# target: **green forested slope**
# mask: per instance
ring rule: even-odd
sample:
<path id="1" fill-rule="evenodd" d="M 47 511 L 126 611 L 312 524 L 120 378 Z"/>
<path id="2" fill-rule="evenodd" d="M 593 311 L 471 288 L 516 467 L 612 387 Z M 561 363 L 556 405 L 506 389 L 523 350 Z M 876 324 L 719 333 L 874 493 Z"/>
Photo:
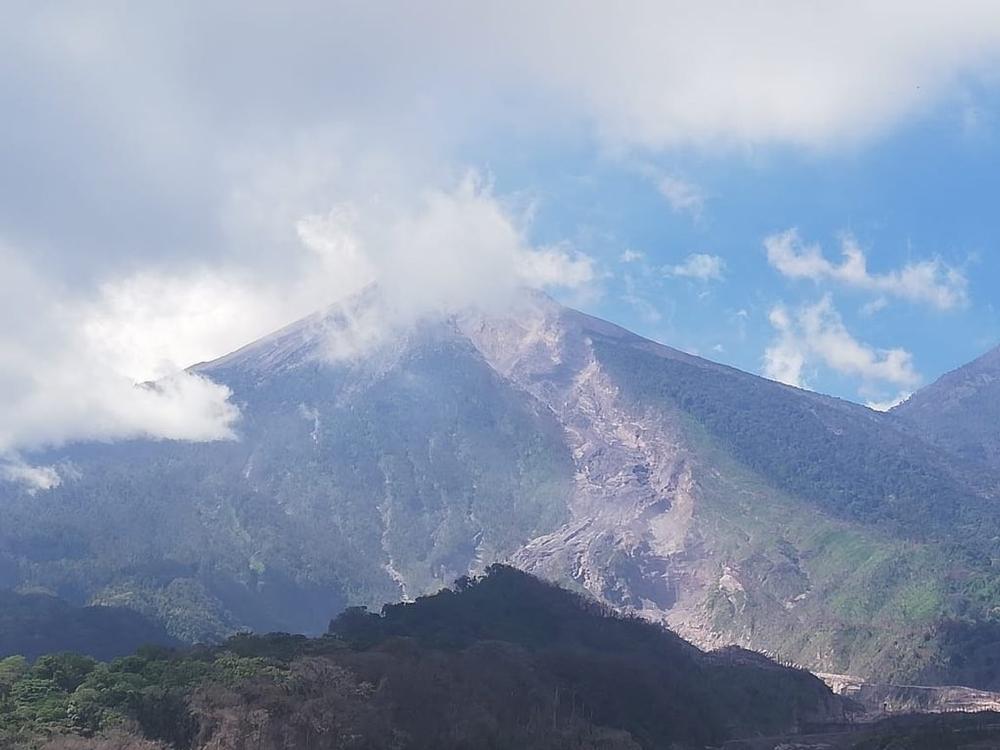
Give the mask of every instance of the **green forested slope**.
<path id="1" fill-rule="evenodd" d="M 482 579 L 461 581 L 456 588 L 409 604 L 389 606 L 382 617 L 351 609 L 332 624 L 333 635 L 314 640 L 294 636 L 236 637 L 219 647 L 178 653 L 149 648 L 107 664 L 68 654 L 44 657 L 31 666 L 14 658 L 0 662 L 0 745 L 30 747 L 45 744 L 52 735 L 101 735 L 131 724 L 131 737 L 106 742 L 158 741 L 175 748 L 399 748 L 637 748 L 700 747 L 736 736 L 787 732 L 804 722 L 842 719 L 849 706 L 813 677 L 740 651 L 708 656 L 654 625 L 613 615 L 600 606 L 509 568 L 495 567 Z"/>
<path id="2" fill-rule="evenodd" d="M 668 349 L 548 301 L 537 319 L 505 321 L 491 340 L 476 339 L 449 320 L 428 322 L 364 355 L 331 362 L 324 354 L 329 316 L 306 320 L 196 371 L 228 385 L 242 413 L 238 440 L 201 445 L 146 441 L 77 445 L 26 457 L 59 468 L 63 483 L 42 493 L 0 481 L 0 586 L 47 591 L 76 604 L 97 603 L 129 607 L 157 620 L 174 636 L 189 642 L 213 642 L 243 628 L 316 633 L 343 607 L 419 596 L 460 575 L 509 559 L 622 606 L 674 623 L 701 644 L 752 646 L 814 668 L 896 679 L 971 680 L 979 687 L 1000 687 L 1000 668 L 970 668 L 966 651 L 991 659 L 998 646 L 1000 512 L 994 475 L 924 439 L 911 421 L 782 385 Z"/>
<path id="3" fill-rule="evenodd" d="M 105 445 L 84 445 L 37 458 L 69 467 L 62 486 L 36 495 L 0 482 L 5 521 L 0 527 L 0 581 L 47 590 L 74 601 L 92 601 L 130 606 L 163 622 L 174 636 L 193 642 L 221 638 L 241 627 L 318 633 L 333 613 L 350 603 L 376 603 L 400 597 L 404 579 L 413 593 L 423 593 L 467 571 L 475 560 L 499 560 L 538 533 L 547 531 L 563 520 L 573 469 L 558 425 L 525 395 L 501 380 L 468 343 L 434 329 L 380 361 L 335 367 L 320 361 L 263 376 L 242 366 L 221 366 L 211 374 L 231 386 L 243 413 L 238 441 L 200 445 L 139 441 Z"/>

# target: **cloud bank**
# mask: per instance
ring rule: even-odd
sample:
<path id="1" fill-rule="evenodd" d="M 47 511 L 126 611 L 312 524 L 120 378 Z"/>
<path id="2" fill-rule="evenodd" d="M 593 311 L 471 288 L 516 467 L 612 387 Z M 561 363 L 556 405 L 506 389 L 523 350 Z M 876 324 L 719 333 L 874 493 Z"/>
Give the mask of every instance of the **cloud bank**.
<path id="1" fill-rule="evenodd" d="M 4 268 L 5 292 L 0 298 L 0 318 L 5 322 L 0 334 L 0 412 L 0 476 L 42 489 L 58 484 L 58 474 L 51 468 L 30 466 L 18 457 L 19 451 L 58 445 L 80 439 L 111 440 L 140 437 L 206 441 L 232 438 L 239 411 L 228 401 L 229 389 L 197 376 L 178 372 L 154 385 L 139 385 L 108 364 L 97 349 L 89 345 L 85 330 L 87 311 L 62 289 L 26 266 L 16 255 L 0 245 L 0 264 Z"/>
<path id="2" fill-rule="evenodd" d="M 4 477 L 41 487 L 52 486 L 54 470 L 29 466 L 17 458 L 17 452 L 84 440 L 110 440 L 136 437 L 201 441 L 233 438 L 238 415 L 227 388 L 181 369 L 225 353 L 376 281 L 391 304 L 392 319 L 362 319 L 351 333 L 350 353 L 386 334 L 388 328 L 468 306 L 504 306 L 523 288 L 581 290 L 598 280 L 594 260 L 566 246 L 534 247 L 526 239 L 518 218 L 494 196 L 488 183 L 472 172 L 450 189 L 427 189 L 409 203 L 344 203 L 323 214 L 305 215 L 294 224 L 301 251 L 296 274 L 272 277 L 242 275 L 236 270 L 198 268 L 178 275 L 144 271 L 105 282 L 92 297 L 78 298 L 38 274 L 10 250 L 2 259 L 10 288 L 0 303 L 0 314 L 11 323 L 0 330 L 0 387 L 9 397 L 0 402 L 0 456 Z M 155 377 L 155 384 L 135 385 Z"/>
<path id="3" fill-rule="evenodd" d="M 909 116 L 937 103 L 956 82 L 986 75 L 1000 52 L 1000 9 L 991 1 L 806 4 L 792 0 L 752 3 L 537 3 L 254 4 L 179 2 L 173 3 L 9 4 L 0 33 L 0 103 L 5 114 L 0 150 L 0 315 L 0 446 L 6 474 L 42 486 L 52 476 L 16 469 L 15 451 L 70 441 L 141 436 L 201 440 L 228 438 L 238 417 L 224 388 L 178 371 L 185 365 L 224 353 L 376 278 L 413 314 L 466 300 L 499 301 L 516 284 L 586 290 L 601 276 L 593 260 L 566 245 L 535 246 L 526 238 L 527 213 L 474 178 L 462 180 L 470 153 L 510 133 L 526 144 L 567 137 L 625 159 L 685 146 L 746 152 L 773 144 L 831 150 L 879 135 Z M 958 281 L 932 262 L 886 277 L 846 264 L 820 264 L 808 273 L 943 307 L 961 302 Z M 696 188 L 675 179 L 660 186 L 676 209 L 697 214 L 704 199 Z M 673 269 L 692 278 L 714 278 L 723 271 L 706 256 Z M 906 364 L 876 352 L 866 359 L 863 346 L 856 366 L 883 374 Z M 168 378 L 156 389 L 134 386 L 150 377 Z M 790 380 L 803 376 L 793 359 L 786 368 Z M 786 261 L 801 262 L 799 247 Z"/>
<path id="4" fill-rule="evenodd" d="M 216 259 L 262 252 L 230 234 L 233 225 L 268 222 L 272 228 L 330 208 L 325 180 L 343 181 L 363 153 L 369 162 L 357 172 L 371 174 L 387 163 L 412 186 L 447 184 L 442 172 L 465 165 L 476 147 L 513 133 L 524 143 L 576 137 L 611 154 L 635 155 L 688 146 L 746 153 L 771 144 L 836 149 L 885 132 L 906 118 L 938 104 L 963 83 L 987 77 L 1000 57 L 1000 6 L 986 0 L 957 0 L 953 3 L 845 2 L 822 6 L 788 0 L 769 2 L 633 2 L 619 8 L 596 2 L 506 3 L 500 6 L 440 2 L 271 5 L 182 1 L 163 5 L 108 3 L 58 6 L 27 2 L 10 3 L 0 33 L 0 101 L 8 115 L 0 145 L 0 226 L 6 240 L 91 281 L 110 266 L 142 259 Z M 701 193 L 674 176 L 663 184 L 667 197 L 684 210 L 698 210 Z M 265 206 L 240 199 L 267 179 L 282 187 L 277 198 Z M 345 200 L 383 189 L 358 177 Z M 296 203 L 311 204 L 297 215 L 287 215 Z"/>

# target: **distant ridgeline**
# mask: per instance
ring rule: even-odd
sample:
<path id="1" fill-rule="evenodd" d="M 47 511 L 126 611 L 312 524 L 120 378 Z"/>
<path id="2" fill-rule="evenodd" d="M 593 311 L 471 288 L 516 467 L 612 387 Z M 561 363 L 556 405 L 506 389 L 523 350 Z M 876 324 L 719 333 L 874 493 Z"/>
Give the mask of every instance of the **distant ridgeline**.
<path id="1" fill-rule="evenodd" d="M 494 566 L 484 578 L 460 580 L 454 588 L 409 604 L 387 606 L 382 617 L 354 608 L 332 621 L 330 634 L 317 639 L 289 635 L 237 636 L 222 645 L 177 652 L 152 647 L 107 663 L 72 654 L 40 657 L 31 665 L 17 656 L 0 661 L 0 747 L 105 750 L 169 748 L 373 748 L 629 748 L 701 747 L 745 735 L 767 735 L 793 731 L 805 722 L 841 721 L 852 707 L 810 674 L 782 667 L 760 656 L 738 651 L 707 655 L 673 634 L 647 622 L 613 615 L 605 607 L 506 567 Z"/>

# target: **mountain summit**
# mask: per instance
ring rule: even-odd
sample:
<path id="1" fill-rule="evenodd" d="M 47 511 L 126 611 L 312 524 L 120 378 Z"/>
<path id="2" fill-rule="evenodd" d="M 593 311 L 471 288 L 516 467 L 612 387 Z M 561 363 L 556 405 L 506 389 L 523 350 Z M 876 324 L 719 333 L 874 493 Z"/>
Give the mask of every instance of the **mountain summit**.
<path id="1" fill-rule="evenodd" d="M 343 606 L 417 597 L 499 560 L 588 593 L 608 604 L 669 625 L 700 646 L 743 645 L 825 672 L 994 683 L 992 671 L 970 675 L 950 655 L 971 639 L 988 651 L 995 643 L 990 617 L 1000 595 L 992 557 L 1000 522 L 989 488 L 900 417 L 780 384 L 665 347 L 535 294 L 526 294 L 505 312 L 431 316 L 407 325 L 386 325 L 385 300 L 371 289 L 361 295 L 194 370 L 229 387 L 243 415 L 237 441 L 198 445 L 150 441 L 84 445 L 32 458 L 63 467 L 63 485 L 33 496 L 13 485 L 0 485 L 8 520 L 0 530 L 0 584 L 43 588 L 73 601 L 125 605 L 161 620 L 176 637 L 209 640 L 241 628 L 317 632 Z"/>

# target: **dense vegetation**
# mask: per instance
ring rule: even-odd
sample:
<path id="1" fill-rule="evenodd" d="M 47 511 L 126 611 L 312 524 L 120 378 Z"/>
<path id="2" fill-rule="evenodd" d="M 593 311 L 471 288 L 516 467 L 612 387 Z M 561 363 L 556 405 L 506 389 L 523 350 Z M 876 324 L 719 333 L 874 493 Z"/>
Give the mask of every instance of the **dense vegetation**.
<path id="1" fill-rule="evenodd" d="M 214 643 L 239 630 L 321 633 L 330 615 L 350 604 L 369 604 L 416 596 L 495 560 L 510 560 L 568 585 L 588 586 L 607 603 L 668 618 L 707 643 L 737 643 L 820 669 L 899 680 L 966 681 L 981 687 L 1000 687 L 1000 671 L 988 663 L 1000 649 L 1000 579 L 994 565 L 1000 508 L 944 451 L 930 447 L 898 418 L 783 386 L 669 350 L 566 310 L 553 334 L 567 356 L 556 365 L 542 349 L 539 370 L 520 379 L 498 373 L 452 325 L 427 325 L 361 359 L 331 363 L 317 358 L 328 339 L 300 324 L 199 370 L 231 388 L 241 409 L 240 440 L 203 445 L 141 441 L 73 446 L 29 459 L 58 466 L 65 481 L 56 489 L 35 493 L 0 481 L 0 587 L 49 592 L 72 602 L 128 607 L 162 624 L 172 636 L 189 643 Z M 665 459 L 618 447 L 647 431 Z M 576 389 L 594 352 L 599 358 L 598 394 Z M 580 458 L 570 444 L 593 423 L 601 424 L 586 440 L 592 452 Z M 517 342 L 498 335 L 500 355 L 518 355 Z M 568 526 L 588 514 L 594 523 L 579 537 Z M 964 647 L 986 659 L 979 667 L 963 657 Z M 652 487 L 647 505 L 628 503 Z"/>
<path id="2" fill-rule="evenodd" d="M 613 616 L 598 605 L 509 568 L 495 566 L 483 579 L 459 581 L 454 590 L 386 609 L 382 616 L 351 609 L 331 624 L 332 635 L 316 639 L 283 635 L 234 637 L 221 646 L 178 653 L 150 647 L 106 664 L 74 654 L 45 655 L 31 665 L 17 656 L 0 662 L 0 746 L 72 748 L 71 736 L 92 737 L 92 748 L 142 747 L 139 740 L 161 742 L 172 748 L 463 748 L 661 748 L 675 744 L 698 747 L 736 735 L 787 732 L 803 721 L 841 719 L 845 705 L 810 675 L 778 666 L 758 656 L 738 651 L 708 656 L 667 632 L 645 622 Z"/>
<path id="3" fill-rule="evenodd" d="M 655 404 L 683 431 L 696 456 L 709 467 L 701 486 L 701 513 L 714 515 L 716 550 L 739 575 L 743 589 L 737 602 L 718 590 L 703 603 L 716 630 L 735 642 L 766 643 L 772 651 L 820 668 L 888 680 L 1000 688 L 1000 586 L 994 561 L 1000 530 L 1000 508 L 991 498 L 987 477 L 922 440 L 900 419 L 816 394 L 796 390 L 636 339 L 594 336 L 595 348 L 629 399 Z"/>
<path id="4" fill-rule="evenodd" d="M 674 406 L 701 426 L 720 446 L 783 491 L 806 500 L 832 516 L 884 527 L 887 531 L 918 539 L 953 538 L 980 549 L 992 549 L 992 540 L 1000 528 L 1000 509 L 987 508 L 969 480 L 961 475 L 936 450 L 897 425 L 893 419 L 853 404 L 814 394 L 810 394 L 685 355 L 664 356 L 665 349 L 654 350 L 614 339 L 594 341 L 605 365 L 637 400 Z"/>
<path id="5" fill-rule="evenodd" d="M 917 426 L 923 434 L 942 447 L 961 456 L 976 466 L 1000 472 L 1000 356 L 1000 346 L 973 362 L 947 374 L 930 386 L 920 391 L 903 404 L 896 408 L 893 413 Z"/>
<path id="6" fill-rule="evenodd" d="M 468 571 L 477 559 L 496 560 L 563 521 L 573 470 L 558 425 L 518 390 L 500 379 L 464 340 L 432 331 L 420 340 L 369 361 L 332 366 L 326 362 L 278 363 L 262 374 L 251 357 L 221 363 L 205 372 L 230 386 L 243 412 L 239 441 L 198 445 L 142 441 L 76 446 L 34 460 L 62 465 L 68 479 L 58 488 L 34 495 L 0 480 L 4 522 L 0 527 L 0 585 L 41 588 L 71 600 L 128 605 L 164 623 L 172 635 L 189 642 L 213 641 L 247 626 L 256 631 L 322 632 L 331 613 L 350 603 L 380 604 L 431 590 Z"/>
<path id="7" fill-rule="evenodd" d="M 43 656 L 30 665 L 20 656 L 9 657 L 0 662 L 0 746 L 34 746 L 54 735 L 69 734 L 86 736 L 134 725 L 151 738 L 165 741 L 177 747 L 190 747 L 195 728 L 187 701 L 189 692 L 206 680 L 228 684 L 252 675 L 273 673 L 264 662 L 250 658 L 241 658 L 231 652 L 179 654 L 160 649 L 144 648 L 132 656 L 118 658 L 107 664 L 71 652 Z"/>

